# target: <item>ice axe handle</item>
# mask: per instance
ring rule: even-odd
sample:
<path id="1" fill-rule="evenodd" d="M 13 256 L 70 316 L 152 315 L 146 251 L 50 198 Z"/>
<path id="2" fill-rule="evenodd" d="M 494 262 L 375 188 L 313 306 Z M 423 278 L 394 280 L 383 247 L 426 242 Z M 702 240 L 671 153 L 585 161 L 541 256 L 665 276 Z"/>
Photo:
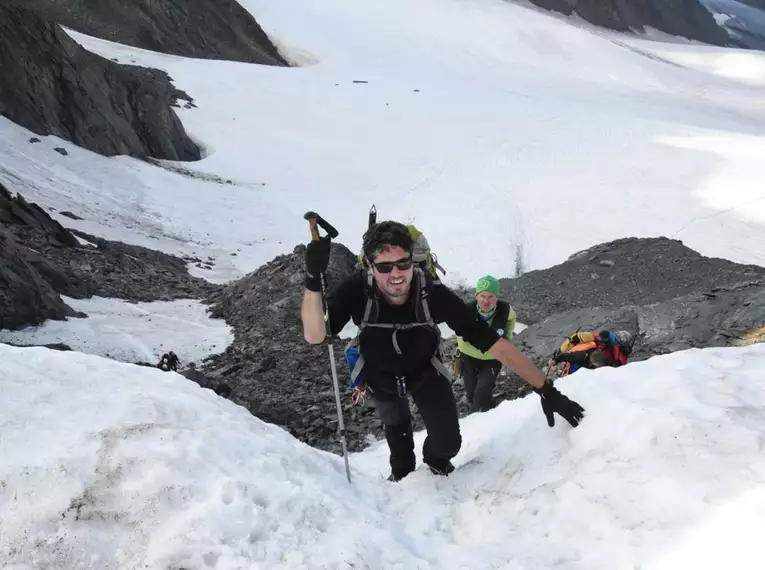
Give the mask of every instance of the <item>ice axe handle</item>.
<path id="1" fill-rule="evenodd" d="M 313 241 L 314 240 L 319 240 L 318 227 L 323 228 L 331 239 L 338 237 L 338 231 L 330 224 L 319 215 L 313 211 L 305 213 L 304 218 L 309 221 Z"/>

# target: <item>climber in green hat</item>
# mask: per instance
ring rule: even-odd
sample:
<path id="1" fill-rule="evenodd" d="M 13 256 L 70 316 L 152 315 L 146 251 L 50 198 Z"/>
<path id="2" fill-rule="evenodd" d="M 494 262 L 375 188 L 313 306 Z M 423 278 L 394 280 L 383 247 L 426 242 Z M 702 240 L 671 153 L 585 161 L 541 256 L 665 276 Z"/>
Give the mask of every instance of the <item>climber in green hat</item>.
<path id="1" fill-rule="evenodd" d="M 472 412 L 492 409 L 496 404 L 492 395 L 496 380 L 503 365 L 489 353 L 481 351 L 462 338 L 457 337 L 456 373 L 462 376 L 467 399 Z M 511 340 L 516 322 L 516 313 L 508 302 L 498 299 L 500 292 L 500 282 L 489 274 L 477 280 L 475 298 L 471 304 L 478 317 L 484 320 L 502 337 Z"/>

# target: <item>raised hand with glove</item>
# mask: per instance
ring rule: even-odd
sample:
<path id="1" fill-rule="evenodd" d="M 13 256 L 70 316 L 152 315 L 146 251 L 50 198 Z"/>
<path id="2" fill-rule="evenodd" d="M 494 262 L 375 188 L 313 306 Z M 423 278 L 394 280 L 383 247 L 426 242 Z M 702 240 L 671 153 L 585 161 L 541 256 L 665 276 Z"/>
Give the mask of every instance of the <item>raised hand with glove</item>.
<path id="1" fill-rule="evenodd" d="M 306 246 L 305 257 L 305 267 L 306 271 L 305 286 L 308 291 L 321 292 L 321 274 L 325 272 L 329 266 L 331 242 L 329 236 L 324 236 L 317 240 L 312 241 Z"/>

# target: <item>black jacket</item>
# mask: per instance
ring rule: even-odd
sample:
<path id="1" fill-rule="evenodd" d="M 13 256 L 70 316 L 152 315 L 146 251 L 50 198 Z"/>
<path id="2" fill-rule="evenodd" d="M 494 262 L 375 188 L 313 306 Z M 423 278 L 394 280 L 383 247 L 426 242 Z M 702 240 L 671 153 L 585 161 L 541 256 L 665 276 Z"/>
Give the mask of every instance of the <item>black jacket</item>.
<path id="1" fill-rule="evenodd" d="M 436 374 L 430 361 L 438 348 L 439 334 L 428 326 L 401 330 L 397 334 L 402 354 L 397 354 L 392 341 L 393 332 L 389 329 L 380 329 L 369 327 L 364 330 L 359 339 L 359 346 L 365 360 L 363 375 L 364 381 L 375 392 L 396 392 L 395 376 L 405 376 L 410 385 L 429 375 Z M 445 323 L 457 334 L 481 350 L 486 351 L 499 339 L 499 335 L 451 290 L 443 284 L 429 283 L 428 303 L 434 323 Z M 362 271 L 357 271 L 338 286 L 328 298 L 328 310 L 333 335 L 338 334 L 351 319 L 358 326 L 362 321 L 368 298 L 366 282 Z M 390 305 L 375 289 L 378 300 L 377 323 L 416 323 L 415 299 L 411 295 L 408 302 L 399 306 Z M 412 288 L 417 287 L 413 281 Z"/>

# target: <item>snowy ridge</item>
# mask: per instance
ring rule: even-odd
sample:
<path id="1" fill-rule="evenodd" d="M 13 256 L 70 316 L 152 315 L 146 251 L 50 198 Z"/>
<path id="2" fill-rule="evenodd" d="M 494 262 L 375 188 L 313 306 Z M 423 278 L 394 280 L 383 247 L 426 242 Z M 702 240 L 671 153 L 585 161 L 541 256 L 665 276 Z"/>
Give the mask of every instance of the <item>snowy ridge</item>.
<path id="1" fill-rule="evenodd" d="M 256 568 L 472 568 L 648 569 L 717 568 L 729 563 L 738 569 L 760 568 L 758 533 L 765 521 L 765 460 L 762 455 L 765 397 L 761 384 L 765 346 L 696 350 L 659 357 L 622 368 L 579 373 L 565 380 L 565 391 L 588 408 L 586 420 L 574 430 L 560 422 L 548 429 L 536 396 L 502 403 L 497 409 L 462 420 L 464 444 L 453 476 L 440 480 L 421 468 L 399 484 L 384 483 L 388 463 L 383 443 L 351 457 L 353 485 L 346 483 L 342 459 L 306 446 L 279 429 L 250 416 L 247 411 L 178 376 L 86 355 L 0 346 L 0 377 L 4 382 L 0 406 L 0 512 L 0 566 L 14 570 L 41 568 L 249 569 Z"/>

